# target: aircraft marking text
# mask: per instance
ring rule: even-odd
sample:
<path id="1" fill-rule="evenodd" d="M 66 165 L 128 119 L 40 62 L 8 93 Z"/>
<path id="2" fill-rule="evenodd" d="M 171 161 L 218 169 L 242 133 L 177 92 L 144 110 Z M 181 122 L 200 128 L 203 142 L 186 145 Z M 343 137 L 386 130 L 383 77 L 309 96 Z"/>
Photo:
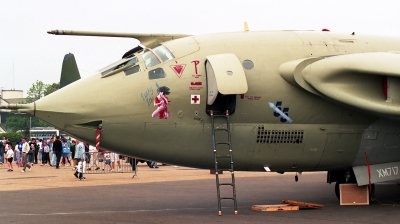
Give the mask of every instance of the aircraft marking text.
<path id="1" fill-rule="evenodd" d="M 202 82 L 191 82 L 191 86 L 188 88 L 191 90 L 201 90 L 203 89 Z"/>
<path id="2" fill-rule="evenodd" d="M 375 170 L 377 171 L 379 175 L 378 178 L 384 177 L 388 177 L 394 175 L 398 175 L 398 168 L 397 166 L 395 167 L 391 167 Z"/>
<path id="3" fill-rule="evenodd" d="M 141 97 L 143 101 L 147 103 L 148 107 L 149 106 L 153 103 L 154 99 L 154 91 L 152 87 L 148 88 L 147 87 L 146 91 L 141 93 Z"/>
<path id="4" fill-rule="evenodd" d="M 194 63 L 195 70 L 195 74 L 191 76 L 194 78 L 199 78 L 203 75 L 199 74 L 198 73 L 198 67 L 197 67 L 200 62 L 201 61 L 195 60 L 191 62 Z"/>
<path id="5" fill-rule="evenodd" d="M 251 100 L 260 100 L 261 98 L 261 96 L 247 96 L 243 94 L 240 94 L 240 99 Z"/>
<path id="6" fill-rule="evenodd" d="M 284 123 L 287 121 L 290 123 L 294 122 L 293 121 L 288 115 L 289 108 L 284 108 L 282 112 L 281 107 L 282 103 L 281 101 L 277 101 L 276 105 L 271 102 L 268 102 L 268 103 L 270 107 L 271 108 L 275 110 L 274 115 L 276 117 L 283 116 L 280 119 L 281 122 Z"/>

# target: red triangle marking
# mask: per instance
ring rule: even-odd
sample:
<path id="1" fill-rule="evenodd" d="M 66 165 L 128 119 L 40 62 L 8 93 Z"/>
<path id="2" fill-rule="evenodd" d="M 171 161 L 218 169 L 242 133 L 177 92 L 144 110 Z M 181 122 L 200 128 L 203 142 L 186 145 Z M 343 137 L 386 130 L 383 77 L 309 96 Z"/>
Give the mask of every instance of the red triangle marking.
<path id="1" fill-rule="evenodd" d="M 172 70 L 176 73 L 179 78 L 181 77 L 186 66 L 186 64 L 181 64 L 183 65 L 172 65 L 170 66 Z"/>

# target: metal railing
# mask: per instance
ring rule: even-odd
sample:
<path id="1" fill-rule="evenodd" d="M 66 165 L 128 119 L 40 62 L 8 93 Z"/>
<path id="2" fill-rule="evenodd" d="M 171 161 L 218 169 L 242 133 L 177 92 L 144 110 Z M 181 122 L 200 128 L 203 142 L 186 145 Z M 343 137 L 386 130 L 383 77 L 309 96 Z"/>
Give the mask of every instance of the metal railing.
<path id="1" fill-rule="evenodd" d="M 119 158 L 114 161 L 110 160 L 110 164 L 107 163 L 102 152 L 88 152 L 86 158 L 86 169 L 85 173 L 88 174 L 94 174 L 117 173 L 131 173 L 135 172 L 135 168 L 136 166 L 135 162 L 135 158 L 127 156 L 121 155 L 120 154 Z"/>

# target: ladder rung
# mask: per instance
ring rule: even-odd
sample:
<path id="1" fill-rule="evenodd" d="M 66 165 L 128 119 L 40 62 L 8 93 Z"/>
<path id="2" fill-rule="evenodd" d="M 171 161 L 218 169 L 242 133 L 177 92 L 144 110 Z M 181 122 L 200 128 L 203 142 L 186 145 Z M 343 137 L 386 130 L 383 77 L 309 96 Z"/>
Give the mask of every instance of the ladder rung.
<path id="1" fill-rule="evenodd" d="M 231 154 L 233 151 L 230 149 L 228 152 Z M 214 149 L 213 152 L 216 153 L 217 151 L 217 149 Z"/>
<path id="2" fill-rule="evenodd" d="M 215 118 L 216 117 L 229 117 L 229 115 L 224 114 L 220 114 L 214 115 L 214 114 L 210 116 Z"/>
<path id="3" fill-rule="evenodd" d="M 219 183 L 220 186 L 227 186 L 228 185 L 232 186 L 235 184 L 231 183 Z"/>
<path id="4" fill-rule="evenodd" d="M 233 171 L 233 170 L 226 168 L 228 169 L 218 168 L 218 171 L 228 171 L 232 173 Z"/>
<path id="5" fill-rule="evenodd" d="M 216 158 L 231 158 L 231 156 L 230 155 L 218 156 L 217 154 Z"/>
<path id="6" fill-rule="evenodd" d="M 224 128 L 216 128 L 213 130 L 218 131 L 227 131 L 228 133 L 228 129 Z"/>
<path id="7" fill-rule="evenodd" d="M 229 145 L 232 143 L 228 142 L 217 142 L 214 144 L 219 145 L 223 145 L 221 144 Z"/>
<path id="8" fill-rule="evenodd" d="M 221 197 L 220 200 L 228 199 L 232 200 L 236 200 L 232 197 Z"/>

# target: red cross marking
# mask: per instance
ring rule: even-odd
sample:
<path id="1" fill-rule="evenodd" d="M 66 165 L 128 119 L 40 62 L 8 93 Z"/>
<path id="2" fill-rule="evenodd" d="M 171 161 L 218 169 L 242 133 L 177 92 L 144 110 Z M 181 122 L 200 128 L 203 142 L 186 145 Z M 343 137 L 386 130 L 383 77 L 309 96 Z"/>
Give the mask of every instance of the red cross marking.
<path id="1" fill-rule="evenodd" d="M 200 99 L 196 96 L 195 96 L 191 99 L 195 102 L 193 103 L 198 103 L 196 102 Z"/>

